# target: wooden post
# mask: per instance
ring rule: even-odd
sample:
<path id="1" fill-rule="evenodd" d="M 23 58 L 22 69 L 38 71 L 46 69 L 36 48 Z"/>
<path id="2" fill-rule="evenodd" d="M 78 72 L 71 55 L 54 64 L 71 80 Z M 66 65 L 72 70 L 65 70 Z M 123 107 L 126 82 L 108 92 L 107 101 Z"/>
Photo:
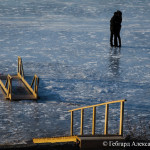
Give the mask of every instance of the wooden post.
<path id="1" fill-rule="evenodd" d="M 10 101 L 12 98 L 12 78 L 10 78 L 10 86 L 9 84 L 10 88 Z"/>
<path id="2" fill-rule="evenodd" d="M 120 102 L 120 124 L 119 135 L 123 135 L 123 125 L 124 111 L 124 102 Z"/>
<path id="3" fill-rule="evenodd" d="M 34 87 L 34 91 L 36 94 L 36 78 L 35 76 Z"/>
<path id="4" fill-rule="evenodd" d="M 18 75 L 24 78 L 24 74 L 23 67 L 22 60 L 20 56 L 18 56 Z"/>
<path id="5" fill-rule="evenodd" d="M 80 135 L 83 135 L 83 127 L 84 115 L 84 109 L 81 109 L 81 122 Z"/>
<path id="6" fill-rule="evenodd" d="M 22 59 L 21 61 L 21 70 L 22 70 L 21 74 L 24 79 L 24 73 Z"/>
<path id="7" fill-rule="evenodd" d="M 9 99 L 10 87 L 10 81 L 8 76 L 8 89 L 7 96 Z"/>
<path id="8" fill-rule="evenodd" d="M 35 76 L 34 75 L 31 85 L 31 89 L 33 85 L 35 80 Z"/>
<path id="9" fill-rule="evenodd" d="M 71 111 L 71 126 L 70 131 L 72 137 L 73 135 L 73 111 Z"/>
<path id="10" fill-rule="evenodd" d="M 20 57 L 18 57 L 18 74 L 20 69 L 19 67 L 20 67 L 19 63 L 20 65 Z"/>
<path id="11" fill-rule="evenodd" d="M 92 129 L 92 135 L 95 135 L 95 128 L 96 116 L 96 107 L 93 107 L 93 116 Z"/>
<path id="12" fill-rule="evenodd" d="M 109 108 L 109 104 L 106 104 L 105 107 L 105 124 L 104 135 L 107 135 L 108 133 L 108 120 Z"/>
<path id="13" fill-rule="evenodd" d="M 11 101 L 12 97 L 12 79 L 10 75 L 9 74 L 7 78 L 8 80 L 8 87 L 7 98 L 10 98 Z"/>

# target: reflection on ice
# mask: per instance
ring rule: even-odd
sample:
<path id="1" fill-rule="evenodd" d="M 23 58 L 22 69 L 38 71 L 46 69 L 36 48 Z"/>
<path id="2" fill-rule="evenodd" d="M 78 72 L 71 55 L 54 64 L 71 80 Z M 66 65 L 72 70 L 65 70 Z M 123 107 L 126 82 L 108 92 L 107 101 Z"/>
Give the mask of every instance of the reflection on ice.
<path id="1" fill-rule="evenodd" d="M 110 48 L 110 56 L 109 61 L 110 59 L 110 64 L 109 68 L 110 66 L 110 71 L 112 72 L 114 76 L 118 76 L 119 74 L 119 62 L 120 56 L 121 48 Z"/>

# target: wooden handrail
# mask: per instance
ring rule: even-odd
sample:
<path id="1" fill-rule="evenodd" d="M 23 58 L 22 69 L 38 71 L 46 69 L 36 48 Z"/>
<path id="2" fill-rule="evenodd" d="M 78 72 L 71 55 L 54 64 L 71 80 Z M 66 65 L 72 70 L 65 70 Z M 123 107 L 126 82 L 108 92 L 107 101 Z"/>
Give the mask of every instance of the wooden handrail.
<path id="1" fill-rule="evenodd" d="M 83 107 L 70 110 L 69 111 L 69 112 L 74 111 L 76 111 L 82 109 L 90 108 L 104 105 L 109 104 L 116 103 L 123 102 L 127 101 L 124 99 L 123 100 L 119 100 L 108 102 L 98 104 L 94 105 L 87 106 Z"/>
<path id="2" fill-rule="evenodd" d="M 29 96 L 26 97 L 31 99 L 33 96 L 33 99 L 37 99 L 38 97 L 38 91 L 39 79 L 37 75 L 35 74 L 32 82 L 30 86 L 26 80 L 25 81 L 24 74 L 23 65 L 22 60 L 20 56 L 18 56 L 18 64 L 17 75 L 11 76 L 8 74 L 5 85 L 1 79 L 0 82 L 0 86 L 1 86 L 3 91 L 4 91 L 5 96 L 6 94 L 6 98 L 11 99 L 9 100 L 13 99 L 14 96 L 16 100 L 16 97 L 19 97 L 19 99 L 26 98 L 24 95 L 22 96 L 23 95 L 15 96 L 14 92 L 12 95 L 12 78 L 15 78 L 21 80 L 27 90 L 29 90 L 29 95 L 30 93 L 33 95 Z M 35 85 L 34 86 L 34 87 L 31 86 Z M 13 98 L 12 96 L 13 94 Z"/>
<path id="3" fill-rule="evenodd" d="M 6 99 L 7 98 L 11 99 L 12 95 L 12 75 L 11 77 L 8 73 L 7 77 L 5 85 L 4 85 L 2 81 L 0 81 L 0 85 L 1 85 L 6 95 Z"/>
<path id="4" fill-rule="evenodd" d="M 18 56 L 18 76 L 22 81 L 24 84 L 34 96 L 36 98 L 38 98 L 38 92 L 39 78 L 36 74 L 34 76 L 31 84 L 30 86 L 26 80 L 25 81 L 24 74 L 23 65 L 22 60 L 20 56 Z M 32 89 L 33 84 L 34 86 Z"/>
<path id="5" fill-rule="evenodd" d="M 39 81 L 39 77 L 35 74 L 32 81 L 31 86 L 32 89 L 34 83 L 34 91 L 37 95 L 38 93 L 38 89 Z"/>
<path id="6" fill-rule="evenodd" d="M 18 76 L 20 76 L 24 78 L 24 73 L 22 60 L 20 56 L 18 56 Z"/>
<path id="7" fill-rule="evenodd" d="M 108 125 L 109 109 L 109 104 L 118 103 L 120 103 L 120 120 L 119 135 L 123 135 L 123 124 L 124 108 L 124 102 L 126 101 L 124 98 L 123 100 L 119 100 L 108 102 L 103 103 L 94 105 L 88 106 L 83 107 L 70 110 L 68 111 L 71 112 L 71 123 L 70 132 L 72 137 L 73 135 L 73 123 L 74 111 L 81 110 L 81 120 L 80 135 L 83 135 L 83 128 L 84 120 L 83 122 L 84 118 L 84 109 L 91 108 L 93 108 L 93 113 L 92 128 L 92 135 L 95 135 L 95 131 L 96 117 L 96 107 L 100 106 L 105 105 L 105 120 L 104 131 L 104 135 L 107 135 L 108 133 Z"/>

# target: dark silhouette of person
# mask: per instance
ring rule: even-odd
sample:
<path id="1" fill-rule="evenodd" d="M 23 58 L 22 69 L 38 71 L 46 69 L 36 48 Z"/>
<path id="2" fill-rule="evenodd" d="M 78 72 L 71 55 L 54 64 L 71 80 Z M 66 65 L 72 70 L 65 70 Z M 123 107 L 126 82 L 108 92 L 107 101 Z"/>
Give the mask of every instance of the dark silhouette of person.
<path id="1" fill-rule="evenodd" d="M 114 12 L 114 14 L 110 21 L 110 45 L 113 46 L 117 47 L 117 46 L 121 47 L 121 41 L 120 32 L 121 28 L 122 16 L 122 12 L 118 10 L 117 12 Z M 114 39 L 114 45 L 113 42 L 113 37 Z M 119 40 L 119 44 L 118 46 L 118 42 Z"/>
<path id="2" fill-rule="evenodd" d="M 114 14 L 110 21 L 110 45 L 113 46 L 114 46 L 113 41 L 114 36 L 115 32 L 114 34 L 115 28 L 115 21 L 117 16 L 117 12 L 114 12 Z"/>

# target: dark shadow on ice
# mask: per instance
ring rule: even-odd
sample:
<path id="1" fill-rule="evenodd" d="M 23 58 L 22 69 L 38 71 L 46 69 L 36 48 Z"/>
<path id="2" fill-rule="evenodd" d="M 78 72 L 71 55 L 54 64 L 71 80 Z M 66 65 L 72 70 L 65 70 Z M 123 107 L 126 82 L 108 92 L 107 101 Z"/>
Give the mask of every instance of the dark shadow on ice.
<path id="1" fill-rule="evenodd" d="M 46 86 L 44 82 L 43 82 L 41 78 L 39 78 L 39 82 L 38 95 L 39 96 L 38 100 L 35 101 L 42 103 L 49 101 L 58 102 L 62 102 L 63 100 L 63 99 L 59 94 L 55 92 L 50 89 L 45 88 Z M 25 78 L 29 84 L 32 82 L 32 78 L 34 78 L 30 76 L 26 76 Z"/>
<path id="2" fill-rule="evenodd" d="M 119 57 L 121 50 L 121 48 L 119 47 L 114 48 L 116 47 L 113 48 L 113 47 L 110 48 L 109 61 L 109 68 L 110 72 L 114 75 L 112 76 L 117 76 L 115 77 L 119 76 L 119 66 L 120 60 L 119 62 L 120 59 L 120 55 Z"/>
<path id="3" fill-rule="evenodd" d="M 22 100 L 24 101 L 37 102 L 41 102 L 43 103 L 47 101 L 60 102 L 64 101 L 63 100 L 63 99 L 59 94 L 55 92 L 50 89 L 47 89 L 45 88 L 46 86 L 42 80 L 43 79 L 40 79 L 38 91 L 38 96 L 40 97 L 36 100 Z M 30 86 L 33 79 L 33 76 L 25 76 L 26 81 L 29 83 Z M 5 98 L 1 90 L 0 93 L 0 98 L 4 100 L 5 100 Z M 16 86 L 16 89 L 13 89 L 13 91 L 18 90 Z M 3 79 L 2 77 L 1 75 L 1 79 Z M 21 90 L 20 88 L 19 90 Z"/>

